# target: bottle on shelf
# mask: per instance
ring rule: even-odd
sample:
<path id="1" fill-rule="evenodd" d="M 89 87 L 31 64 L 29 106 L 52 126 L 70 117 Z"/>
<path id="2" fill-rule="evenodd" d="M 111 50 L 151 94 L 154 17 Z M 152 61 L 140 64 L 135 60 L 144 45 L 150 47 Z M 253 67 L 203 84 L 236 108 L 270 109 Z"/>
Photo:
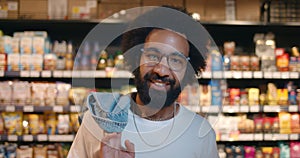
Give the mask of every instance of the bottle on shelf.
<path id="1" fill-rule="evenodd" d="M 98 70 L 105 70 L 105 69 L 107 65 L 107 59 L 108 55 L 106 51 L 104 50 L 103 49 L 100 53 L 100 57 L 97 67 Z"/>
<path id="2" fill-rule="evenodd" d="M 69 41 L 67 47 L 67 52 L 65 58 L 65 69 L 68 70 L 72 70 L 73 68 L 74 61 L 73 60 L 73 46 L 71 41 Z"/>

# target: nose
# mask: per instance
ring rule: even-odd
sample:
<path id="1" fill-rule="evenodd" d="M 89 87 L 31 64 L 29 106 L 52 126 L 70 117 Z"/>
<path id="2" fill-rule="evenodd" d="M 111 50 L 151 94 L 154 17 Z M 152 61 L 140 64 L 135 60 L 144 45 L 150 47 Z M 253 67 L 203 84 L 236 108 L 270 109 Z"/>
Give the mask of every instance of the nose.
<path id="1" fill-rule="evenodd" d="M 167 57 L 163 56 L 165 57 L 162 57 L 161 61 L 156 65 L 155 66 L 153 69 L 153 71 L 157 73 L 158 75 L 162 76 L 166 77 L 164 76 L 169 76 L 170 70 L 167 59 Z"/>

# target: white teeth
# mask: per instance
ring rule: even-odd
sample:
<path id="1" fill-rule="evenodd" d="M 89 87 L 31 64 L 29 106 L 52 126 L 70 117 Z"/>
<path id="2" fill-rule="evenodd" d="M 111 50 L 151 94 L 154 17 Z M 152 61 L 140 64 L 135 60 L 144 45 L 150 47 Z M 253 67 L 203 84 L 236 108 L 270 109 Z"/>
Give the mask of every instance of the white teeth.
<path id="1" fill-rule="evenodd" d="M 155 82 L 154 84 L 161 87 L 165 86 L 165 84 L 163 83 L 159 83 Z"/>

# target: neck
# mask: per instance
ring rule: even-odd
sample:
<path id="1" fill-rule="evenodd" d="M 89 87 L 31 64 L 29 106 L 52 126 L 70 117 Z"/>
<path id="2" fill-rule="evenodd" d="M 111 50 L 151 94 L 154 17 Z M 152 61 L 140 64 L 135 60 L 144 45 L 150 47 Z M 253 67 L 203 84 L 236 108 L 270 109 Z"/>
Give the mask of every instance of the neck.
<path id="1" fill-rule="evenodd" d="M 138 94 L 135 96 L 137 97 L 132 99 L 135 100 L 136 104 L 132 104 L 131 109 L 133 112 L 143 118 L 150 120 L 154 120 L 159 121 L 166 120 L 170 119 L 174 117 L 178 111 L 179 107 L 179 105 L 175 102 L 168 106 L 164 107 L 160 109 L 154 108 L 150 106 L 144 105 L 140 98 Z"/>

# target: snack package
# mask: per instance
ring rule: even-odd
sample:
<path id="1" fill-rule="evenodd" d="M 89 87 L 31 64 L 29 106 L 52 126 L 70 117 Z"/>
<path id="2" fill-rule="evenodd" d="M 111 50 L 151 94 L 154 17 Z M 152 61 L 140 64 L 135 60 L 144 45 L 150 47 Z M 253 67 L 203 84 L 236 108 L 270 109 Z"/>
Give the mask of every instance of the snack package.
<path id="1" fill-rule="evenodd" d="M 290 145 L 290 155 L 291 157 L 289 158 L 299 158 L 300 152 L 300 142 L 291 142 Z"/>
<path id="2" fill-rule="evenodd" d="M 249 88 L 248 93 L 248 101 L 250 106 L 253 105 L 259 105 L 259 93 L 260 93 L 258 88 Z"/>
<path id="3" fill-rule="evenodd" d="M 263 132 L 263 118 L 256 118 L 254 119 L 255 127 L 255 133 L 259 133 Z"/>
<path id="4" fill-rule="evenodd" d="M 72 105 L 82 105 L 87 97 L 88 93 L 88 90 L 86 88 L 82 87 L 74 87 L 76 88 L 71 88 L 69 92 L 69 100 L 70 100 Z"/>
<path id="5" fill-rule="evenodd" d="M 29 66 L 31 66 L 30 70 L 37 71 L 42 71 L 43 69 L 43 62 L 44 58 L 42 54 L 32 54 L 31 57 L 32 62 L 30 63 L 31 65 Z"/>
<path id="6" fill-rule="evenodd" d="M 47 158 L 59 158 L 58 150 L 57 150 L 56 146 L 51 144 L 52 145 L 48 145 L 47 148 Z"/>
<path id="7" fill-rule="evenodd" d="M 273 152 L 273 148 L 271 147 L 262 147 L 262 151 L 264 156 L 263 155 L 264 158 L 271 157 L 271 156 Z"/>
<path id="8" fill-rule="evenodd" d="M 0 115 L 0 134 L 4 134 L 4 121 L 2 115 Z"/>
<path id="9" fill-rule="evenodd" d="M 31 57 L 32 58 L 31 54 L 20 54 L 20 70 L 24 70 L 29 71 L 31 70 L 32 61 Z"/>
<path id="10" fill-rule="evenodd" d="M 3 112 L 2 115 L 4 119 L 5 130 L 7 134 L 16 135 L 21 135 L 22 133 L 22 112 Z"/>
<path id="11" fill-rule="evenodd" d="M 33 157 L 36 158 L 47 158 L 47 146 L 42 145 L 38 144 L 40 145 L 37 145 L 33 147 Z"/>
<path id="12" fill-rule="evenodd" d="M 280 112 L 279 115 L 280 132 L 282 134 L 290 134 L 291 132 L 291 114 L 286 112 Z"/>
<path id="13" fill-rule="evenodd" d="M 55 113 L 47 113 L 45 114 L 46 118 L 46 126 L 47 134 L 50 135 L 57 134 L 56 129 L 57 124 L 56 115 Z"/>
<path id="14" fill-rule="evenodd" d="M 244 156 L 244 148 L 241 146 L 235 146 L 234 149 L 235 157 L 238 158 L 243 158 Z"/>
<path id="15" fill-rule="evenodd" d="M 269 117 L 264 117 L 263 120 L 263 129 L 264 133 L 272 133 L 273 119 Z"/>
<path id="16" fill-rule="evenodd" d="M 20 54 L 16 54 L 12 53 L 13 54 L 8 54 L 7 57 L 7 71 L 19 71 L 20 69 Z"/>
<path id="17" fill-rule="evenodd" d="M 56 103 L 58 105 L 64 106 L 68 106 L 70 104 L 69 101 L 69 91 L 71 87 L 71 85 L 66 83 L 58 83 L 56 84 L 57 88 L 57 92 Z"/>
<path id="18" fill-rule="evenodd" d="M 58 114 L 58 125 L 57 123 L 58 134 L 68 134 L 70 130 L 70 122 L 69 115 L 67 114 Z"/>
<path id="19" fill-rule="evenodd" d="M 45 100 L 45 105 L 50 106 L 54 106 L 55 104 L 56 97 L 57 93 L 56 84 L 54 83 L 48 83 L 47 86 L 45 93 L 45 97 L 44 100 L 45 98 L 44 102 Z"/>
<path id="20" fill-rule="evenodd" d="M 273 158 L 280 158 L 280 148 L 278 147 L 273 147 L 273 151 L 272 154 Z"/>
<path id="21" fill-rule="evenodd" d="M 11 104 L 12 94 L 12 87 L 10 83 L 12 83 L 7 81 L 5 82 L 0 82 L 0 105 L 7 105 Z"/>
<path id="22" fill-rule="evenodd" d="M 36 106 L 45 106 L 45 94 L 48 84 L 42 83 L 33 83 L 35 82 L 31 83 L 32 89 L 32 104 Z"/>
<path id="23" fill-rule="evenodd" d="M 233 106 L 239 106 L 240 102 L 240 89 L 238 88 L 231 88 L 230 91 L 230 105 Z"/>
<path id="24" fill-rule="evenodd" d="M 267 96 L 268 104 L 271 105 L 277 105 L 277 89 L 276 85 L 272 83 L 268 83 L 267 88 L 268 86 Z"/>
<path id="25" fill-rule="evenodd" d="M 253 71 L 259 71 L 260 70 L 259 59 L 257 56 L 250 56 L 250 70 Z"/>
<path id="26" fill-rule="evenodd" d="M 15 105 L 29 105 L 31 102 L 31 91 L 29 82 L 25 81 L 21 81 L 17 82 L 14 82 L 12 88 L 13 86 L 13 93 L 12 97 L 13 95 L 12 103 Z"/>
<path id="27" fill-rule="evenodd" d="M 33 148 L 30 148 L 32 147 L 22 145 L 23 146 L 19 146 L 21 147 L 17 148 L 16 152 L 17 154 L 17 158 L 33 158 Z"/>
<path id="28" fill-rule="evenodd" d="M 20 49 L 19 48 L 20 42 L 20 38 L 16 37 L 14 37 L 13 36 L 11 45 L 12 49 L 12 54 L 20 54 Z"/>
<path id="29" fill-rule="evenodd" d="M 22 126 L 23 124 L 23 129 L 22 132 L 23 130 L 23 135 L 27 135 L 30 134 L 29 118 L 29 116 L 31 114 L 23 114 L 23 119 Z"/>
<path id="30" fill-rule="evenodd" d="M 240 71 L 240 57 L 236 55 L 232 56 L 230 58 L 230 69 L 233 71 Z"/>
<path id="31" fill-rule="evenodd" d="M 10 144 L 5 144 L 6 148 L 6 155 L 5 153 L 6 157 L 7 158 L 16 158 L 17 156 L 16 149 L 17 151 L 17 144 L 15 143 L 8 143 Z"/>
<path id="32" fill-rule="evenodd" d="M 79 119 L 79 114 L 77 113 L 71 113 L 70 116 L 70 126 L 72 130 L 72 132 L 76 133 L 78 130 L 80 125 L 79 122 L 78 117 Z"/>
<path id="33" fill-rule="evenodd" d="M 279 122 L 279 118 L 277 117 L 273 117 L 275 118 L 271 118 L 273 119 L 272 122 L 273 122 L 272 127 L 272 133 L 279 133 L 280 127 Z"/>
<path id="34" fill-rule="evenodd" d="M 293 113 L 295 114 L 291 114 L 291 132 L 294 133 L 300 133 L 300 117 L 298 113 Z"/>
<path id="35" fill-rule="evenodd" d="M 288 100 L 289 96 L 288 98 L 289 94 L 288 96 L 288 90 L 286 89 L 277 89 L 277 101 L 278 105 L 288 105 Z"/>
<path id="36" fill-rule="evenodd" d="M 21 37 L 20 42 L 20 53 L 23 54 L 32 54 L 32 37 L 28 37 L 25 36 Z"/>
<path id="37" fill-rule="evenodd" d="M 45 54 L 44 57 L 44 63 L 43 61 L 44 66 L 44 70 L 56 70 L 57 56 L 54 54 Z"/>
<path id="38" fill-rule="evenodd" d="M 28 116 L 29 122 L 29 126 L 30 134 L 35 135 L 37 134 L 41 134 L 45 133 L 45 126 L 44 122 L 43 115 L 37 114 L 29 114 Z"/>
<path id="39" fill-rule="evenodd" d="M 36 36 L 32 38 L 33 52 L 33 54 L 37 54 L 41 55 L 45 54 L 45 39 L 44 37 L 40 37 Z"/>
<path id="40" fill-rule="evenodd" d="M 66 158 L 68 154 L 68 152 L 70 149 L 70 144 L 61 143 L 57 145 L 58 147 L 58 151 L 60 158 Z"/>
<path id="41" fill-rule="evenodd" d="M 255 147 L 249 146 L 244 146 L 244 152 L 245 150 L 244 158 L 255 158 Z"/>
<path id="42" fill-rule="evenodd" d="M 249 71 L 250 69 L 250 57 L 248 56 L 240 56 L 240 63 L 241 69 L 240 67 L 241 71 Z"/>
<path id="43" fill-rule="evenodd" d="M 200 85 L 199 90 L 200 88 L 200 105 L 203 106 L 210 106 L 211 104 L 211 97 L 212 99 L 211 93 L 211 89 L 210 85 Z"/>
<path id="44" fill-rule="evenodd" d="M 290 149 L 289 145 L 283 142 L 279 142 L 280 154 L 280 158 L 290 158 Z"/>

